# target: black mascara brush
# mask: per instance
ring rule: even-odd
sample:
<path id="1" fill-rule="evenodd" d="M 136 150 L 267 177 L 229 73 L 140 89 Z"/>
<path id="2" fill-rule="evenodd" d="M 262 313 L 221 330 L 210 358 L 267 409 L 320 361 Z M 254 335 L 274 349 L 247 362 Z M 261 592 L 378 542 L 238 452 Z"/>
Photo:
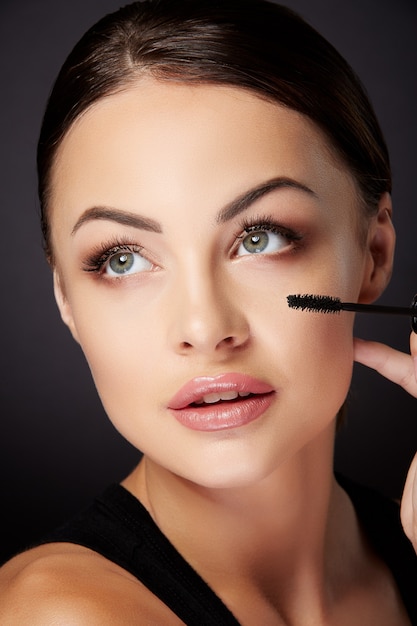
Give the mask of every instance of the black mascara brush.
<path id="1" fill-rule="evenodd" d="M 411 324 L 413 331 L 417 333 L 417 293 L 414 297 L 410 308 L 406 307 L 389 306 L 348 302 L 343 302 L 338 298 L 329 296 L 304 294 L 306 295 L 291 295 L 287 296 L 287 300 L 289 307 L 308 311 L 313 311 L 325 313 L 337 313 L 343 311 L 390 314 L 395 315 L 405 315 L 411 318 Z"/>

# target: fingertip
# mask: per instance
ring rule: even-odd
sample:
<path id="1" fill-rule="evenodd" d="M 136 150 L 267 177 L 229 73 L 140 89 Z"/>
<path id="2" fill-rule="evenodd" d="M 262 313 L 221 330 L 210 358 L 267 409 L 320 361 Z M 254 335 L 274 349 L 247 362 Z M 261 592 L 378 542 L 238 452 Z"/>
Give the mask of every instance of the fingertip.
<path id="1" fill-rule="evenodd" d="M 353 340 L 353 344 L 354 348 L 360 348 L 366 344 L 366 341 L 360 338 L 356 337 L 354 337 Z"/>
<path id="2" fill-rule="evenodd" d="M 365 364 L 364 361 L 369 353 L 368 346 L 369 342 L 365 340 L 360 338 L 354 337 L 353 344 L 353 355 L 354 361 L 359 362 L 357 363 Z"/>
<path id="3" fill-rule="evenodd" d="M 410 336 L 410 341 L 411 353 L 416 356 L 417 356 L 417 333 L 416 333 L 413 331 Z"/>
<path id="4" fill-rule="evenodd" d="M 361 343 L 362 345 L 362 341 L 360 338 L 354 337 L 353 338 L 353 344 L 354 354 L 359 347 L 360 349 Z"/>
<path id="5" fill-rule="evenodd" d="M 411 321 L 411 325 L 413 332 L 413 333 L 417 334 L 417 293 L 413 298 L 411 306 L 415 315 L 412 316 Z"/>
<path id="6" fill-rule="evenodd" d="M 417 334 L 414 332 L 412 332 L 410 338 L 410 351 L 413 361 L 414 371 L 416 382 L 417 380 Z"/>

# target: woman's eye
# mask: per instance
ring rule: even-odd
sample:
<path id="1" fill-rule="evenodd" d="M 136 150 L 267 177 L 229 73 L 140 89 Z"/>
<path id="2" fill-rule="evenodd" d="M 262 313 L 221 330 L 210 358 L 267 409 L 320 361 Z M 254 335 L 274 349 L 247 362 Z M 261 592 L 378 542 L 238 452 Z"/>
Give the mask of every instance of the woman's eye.
<path id="1" fill-rule="evenodd" d="M 105 269 L 105 274 L 112 276 L 120 276 L 128 274 L 134 274 L 152 269 L 152 263 L 136 252 L 127 251 L 125 250 L 116 253 L 109 257 Z"/>
<path id="2" fill-rule="evenodd" d="M 289 238 L 283 234 L 269 230 L 260 228 L 250 232 L 243 237 L 237 251 L 237 256 L 256 254 L 269 254 L 280 251 L 289 245 Z"/>

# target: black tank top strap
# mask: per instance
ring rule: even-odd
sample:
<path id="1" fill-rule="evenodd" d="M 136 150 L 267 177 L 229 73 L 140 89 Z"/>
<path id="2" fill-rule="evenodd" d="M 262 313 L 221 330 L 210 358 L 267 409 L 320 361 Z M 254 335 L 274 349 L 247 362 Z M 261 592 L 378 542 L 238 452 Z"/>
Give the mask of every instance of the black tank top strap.
<path id="1" fill-rule="evenodd" d="M 120 485 L 112 485 L 86 509 L 70 522 L 48 535 L 41 543 L 60 542 L 70 542 L 90 548 L 128 571 L 138 579 L 163 602 L 188 626 L 238 626 L 239 622 L 208 585 L 185 560 L 159 529 L 148 512 L 136 498 Z"/>

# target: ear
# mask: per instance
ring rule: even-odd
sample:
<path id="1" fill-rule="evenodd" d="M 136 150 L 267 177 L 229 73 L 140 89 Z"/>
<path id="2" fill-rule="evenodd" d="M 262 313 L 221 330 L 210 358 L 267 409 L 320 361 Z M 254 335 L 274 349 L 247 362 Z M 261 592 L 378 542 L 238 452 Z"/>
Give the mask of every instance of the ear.
<path id="1" fill-rule="evenodd" d="M 53 272 L 53 283 L 55 299 L 63 321 L 69 329 L 74 339 L 79 343 L 79 340 L 74 321 L 72 313 L 71 307 L 66 297 L 65 292 L 63 288 L 62 281 L 56 268 L 55 268 Z"/>
<path id="2" fill-rule="evenodd" d="M 367 235 L 366 250 L 366 259 L 363 280 L 358 301 L 365 303 L 373 302 L 381 295 L 388 284 L 392 273 L 395 244 L 395 231 L 391 220 L 392 208 L 391 197 L 389 193 L 384 193 L 379 201 L 377 214 L 371 218 Z"/>

